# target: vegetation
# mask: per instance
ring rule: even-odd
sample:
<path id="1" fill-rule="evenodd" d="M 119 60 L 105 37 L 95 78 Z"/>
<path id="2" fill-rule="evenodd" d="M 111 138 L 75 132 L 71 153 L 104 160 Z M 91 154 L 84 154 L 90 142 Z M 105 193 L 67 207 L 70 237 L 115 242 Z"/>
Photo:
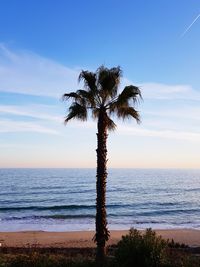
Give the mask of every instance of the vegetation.
<path id="1" fill-rule="evenodd" d="M 167 242 L 163 240 L 160 236 L 156 236 L 156 233 L 150 229 L 147 229 L 145 233 L 143 234 L 137 230 L 132 228 L 129 233 L 129 235 L 123 236 L 121 241 L 119 242 L 116 254 L 116 260 L 118 264 L 122 267 L 136 266 L 145 267 L 154 267 L 159 266 L 163 258 L 164 249 L 167 247 Z"/>
<path id="2" fill-rule="evenodd" d="M 115 246 L 115 250 L 109 250 L 107 261 L 104 265 L 106 267 L 200 267 L 200 259 L 194 254 L 192 254 L 187 246 L 169 241 L 165 241 L 153 231 L 148 228 L 144 234 L 134 229 L 131 229 L 128 235 L 124 236 L 120 242 Z M 26 253 L 22 251 L 18 254 L 0 253 L 0 267 L 96 267 L 96 264 L 93 253 L 88 250 L 83 250 L 82 255 L 80 250 L 75 256 L 71 256 L 62 250 L 60 254 L 57 250 L 57 253 L 49 250 L 47 253 L 36 251 L 34 247 L 33 250 L 27 250 Z"/>
<path id="3" fill-rule="evenodd" d="M 62 255 L 46 254 L 45 255 L 38 253 L 33 253 L 26 255 L 27 254 L 15 255 L 5 255 L 0 257 L 0 267 L 91 267 L 95 266 L 94 264 L 94 260 L 84 259 L 79 258 L 79 257 L 74 259 L 70 259 Z"/>
<path id="4" fill-rule="evenodd" d="M 175 243 L 174 240 L 169 241 L 164 240 L 161 236 L 157 236 L 155 231 L 150 230 L 152 229 L 147 229 L 143 234 L 137 230 L 132 228 L 130 230 L 128 235 L 122 237 L 122 240 L 118 243 L 117 248 L 115 255 L 115 267 L 171 267 L 200 267 L 200 259 L 190 252 L 189 248 L 186 244 Z"/>
<path id="5" fill-rule="evenodd" d="M 87 120 L 89 113 L 95 119 L 97 119 L 97 127 L 98 131 L 97 136 L 97 175 L 96 188 L 97 192 L 96 205 L 96 233 L 94 239 L 97 244 L 97 260 L 101 266 L 105 256 L 105 246 L 106 242 L 109 238 L 109 232 L 107 228 L 106 209 L 106 197 L 107 159 L 107 141 L 108 131 L 115 130 L 116 125 L 111 118 L 114 114 L 115 117 L 124 119 L 131 118 L 135 119 L 138 123 L 140 121 L 139 112 L 135 109 L 135 105 L 141 97 L 141 93 L 138 87 L 132 85 L 126 86 L 120 94 L 118 91 L 122 72 L 120 67 L 115 67 L 110 69 L 100 66 L 95 73 L 87 71 L 83 71 L 80 73 L 79 80 L 83 80 L 84 84 L 84 89 L 69 93 L 63 94 L 63 99 L 66 100 L 72 99 L 68 114 L 65 120 L 66 123 L 72 119 L 76 119 L 84 121 Z"/>

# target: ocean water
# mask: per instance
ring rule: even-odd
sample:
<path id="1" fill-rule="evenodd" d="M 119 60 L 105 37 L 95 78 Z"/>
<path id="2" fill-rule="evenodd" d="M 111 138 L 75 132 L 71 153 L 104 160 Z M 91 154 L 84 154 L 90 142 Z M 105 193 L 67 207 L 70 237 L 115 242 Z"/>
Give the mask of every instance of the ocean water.
<path id="1" fill-rule="evenodd" d="M 38 230 L 55 231 L 95 230 L 95 203 L 96 195 L 95 191 L 96 185 L 95 169 L 0 169 L 0 231 Z M 142 229 L 148 227 L 155 229 L 170 228 L 191 228 L 200 229 L 200 170 L 135 169 L 109 169 L 108 173 L 107 188 L 107 210 L 109 229 L 128 229 L 133 226 Z"/>

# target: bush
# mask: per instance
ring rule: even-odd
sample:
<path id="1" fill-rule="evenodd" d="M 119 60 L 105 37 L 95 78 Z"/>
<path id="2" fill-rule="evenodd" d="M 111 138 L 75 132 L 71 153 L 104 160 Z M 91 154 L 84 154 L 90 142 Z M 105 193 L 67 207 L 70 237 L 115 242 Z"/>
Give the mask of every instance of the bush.
<path id="1" fill-rule="evenodd" d="M 170 242 L 170 240 L 166 241 L 168 242 L 168 247 L 171 248 L 178 248 L 176 249 L 181 248 L 179 249 L 189 248 L 189 246 L 183 243 L 175 242 L 174 241 L 172 238 Z"/>
<path id="2" fill-rule="evenodd" d="M 147 229 L 144 234 L 140 233 L 138 230 L 131 228 L 128 235 L 122 237 L 122 240 L 118 243 L 118 247 L 116 253 L 116 261 L 118 266 L 123 267 L 128 267 L 132 266 L 137 267 L 156 267 L 160 266 L 164 250 L 167 246 L 167 242 L 163 240 L 160 236 L 156 236 L 156 233 L 150 229 Z"/>

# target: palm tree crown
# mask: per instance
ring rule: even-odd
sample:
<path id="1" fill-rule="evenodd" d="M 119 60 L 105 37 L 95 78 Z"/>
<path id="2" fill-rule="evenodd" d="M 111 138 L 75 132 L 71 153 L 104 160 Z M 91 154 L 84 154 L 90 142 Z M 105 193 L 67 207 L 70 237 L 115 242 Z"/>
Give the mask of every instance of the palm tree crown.
<path id="1" fill-rule="evenodd" d="M 109 69 L 102 66 L 97 69 L 95 73 L 87 71 L 82 71 L 79 76 L 79 81 L 83 80 L 84 84 L 84 90 L 77 90 L 76 92 L 66 93 L 63 96 L 63 100 L 74 99 L 71 105 L 69 108 L 69 112 L 65 119 L 65 123 L 72 119 L 78 119 L 84 121 L 88 119 L 88 113 L 91 113 L 93 118 L 99 118 L 100 109 L 105 112 L 106 125 L 108 130 L 113 130 L 116 128 L 116 124 L 114 122 L 111 118 L 112 115 L 115 115 L 119 118 L 125 119 L 130 117 L 134 118 L 138 122 L 140 122 L 140 117 L 138 111 L 134 107 L 135 105 L 141 97 L 141 93 L 138 87 L 131 85 L 125 87 L 122 92 L 118 94 L 118 90 L 121 76 L 122 76 L 122 72 L 120 67 L 116 67 Z"/>

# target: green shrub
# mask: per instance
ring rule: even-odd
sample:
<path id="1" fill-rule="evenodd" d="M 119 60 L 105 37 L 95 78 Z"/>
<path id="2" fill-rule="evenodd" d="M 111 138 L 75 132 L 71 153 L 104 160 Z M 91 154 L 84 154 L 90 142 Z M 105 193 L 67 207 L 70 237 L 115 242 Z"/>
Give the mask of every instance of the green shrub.
<path id="1" fill-rule="evenodd" d="M 167 244 L 160 236 L 156 236 L 156 233 L 150 229 L 147 229 L 144 234 L 143 234 L 137 230 L 132 228 L 130 230 L 128 235 L 122 237 L 122 240 L 118 243 L 118 247 L 116 253 L 116 261 L 119 267 L 156 267 L 160 266 L 164 250 L 166 248 Z"/>

